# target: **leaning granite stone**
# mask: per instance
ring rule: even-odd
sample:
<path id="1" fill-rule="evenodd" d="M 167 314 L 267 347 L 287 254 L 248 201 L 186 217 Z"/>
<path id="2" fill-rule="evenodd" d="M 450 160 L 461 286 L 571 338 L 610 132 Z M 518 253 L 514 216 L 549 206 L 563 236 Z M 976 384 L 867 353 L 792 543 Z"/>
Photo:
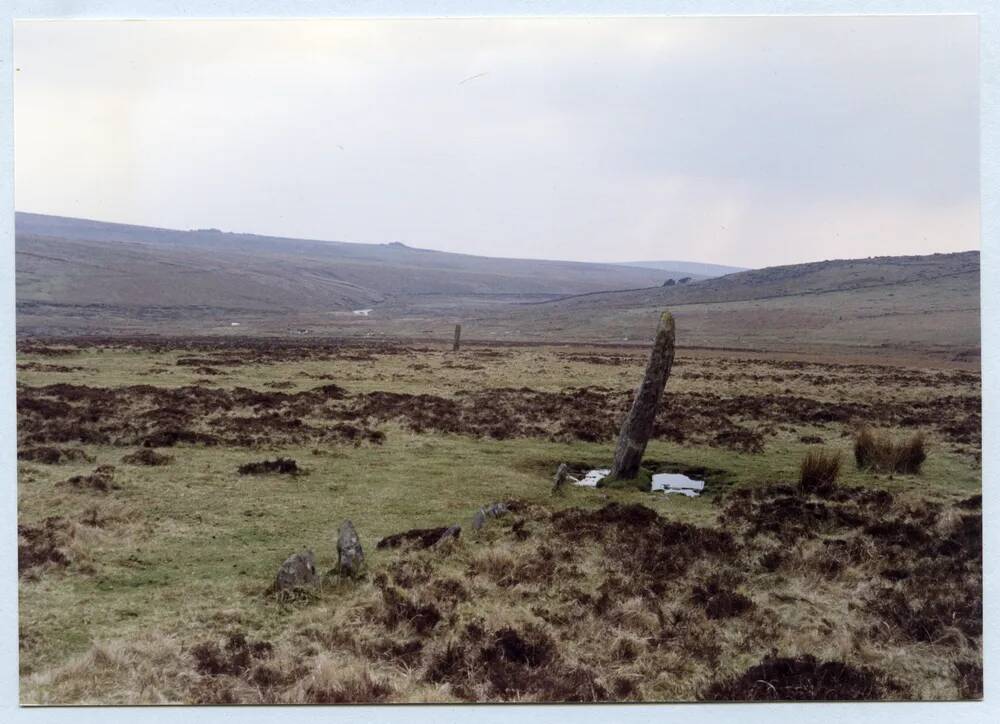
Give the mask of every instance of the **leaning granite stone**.
<path id="1" fill-rule="evenodd" d="M 661 315 L 644 378 L 636 392 L 629 412 L 621 426 L 619 437 L 609 475 L 602 482 L 633 480 L 637 478 L 648 441 L 652 434 L 655 418 L 660 408 L 665 386 L 671 372 L 675 350 L 675 322 L 671 313 L 665 311 Z"/>
<path id="2" fill-rule="evenodd" d="M 474 530 L 480 530 L 485 523 L 486 517 L 482 508 L 476 511 L 473 517 L 472 524 Z"/>
<path id="3" fill-rule="evenodd" d="M 360 574 L 364 567 L 364 553 L 354 526 L 350 520 L 346 520 L 340 525 L 337 544 L 338 560 L 338 571 L 343 575 L 354 577 Z"/>
<path id="4" fill-rule="evenodd" d="M 315 585 L 318 579 L 316 572 L 314 554 L 310 549 L 291 555 L 284 561 L 278 571 L 274 585 L 274 590 L 281 591 Z"/>

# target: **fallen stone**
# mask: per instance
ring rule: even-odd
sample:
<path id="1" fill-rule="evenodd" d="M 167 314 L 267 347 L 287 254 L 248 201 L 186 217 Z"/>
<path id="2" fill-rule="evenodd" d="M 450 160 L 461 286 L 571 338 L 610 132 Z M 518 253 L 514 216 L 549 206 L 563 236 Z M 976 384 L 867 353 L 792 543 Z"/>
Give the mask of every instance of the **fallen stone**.
<path id="1" fill-rule="evenodd" d="M 355 577 L 359 575 L 364 567 L 364 553 L 355 528 L 350 520 L 346 520 L 340 525 L 337 544 L 338 558 L 338 570 L 341 575 L 346 575 L 350 577 Z"/>
<path id="2" fill-rule="evenodd" d="M 456 524 L 447 528 L 434 544 L 437 545 L 443 542 L 450 539 L 456 539 L 460 537 L 461 533 L 461 526 Z"/>
<path id="3" fill-rule="evenodd" d="M 274 585 L 274 590 L 281 591 L 315 585 L 318 579 L 316 572 L 314 554 L 310 549 L 291 555 L 284 561 L 278 571 Z"/>

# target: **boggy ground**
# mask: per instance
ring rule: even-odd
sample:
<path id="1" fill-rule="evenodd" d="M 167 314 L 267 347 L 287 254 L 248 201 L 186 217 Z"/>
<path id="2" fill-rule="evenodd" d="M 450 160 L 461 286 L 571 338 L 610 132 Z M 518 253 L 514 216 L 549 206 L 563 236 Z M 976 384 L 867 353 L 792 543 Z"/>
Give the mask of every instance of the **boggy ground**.
<path id="1" fill-rule="evenodd" d="M 548 489 L 555 466 L 565 460 L 576 470 L 608 463 L 616 427 L 645 362 L 636 350 L 553 347 L 471 347 L 455 354 L 435 346 L 317 342 L 133 341 L 26 343 L 19 348 L 19 540 L 22 700 L 27 703 L 871 699 L 975 698 L 981 694 L 981 559 L 979 374 L 967 364 L 932 368 L 879 366 L 680 351 L 647 457 L 656 468 L 707 473 L 707 494 L 697 499 L 575 488 L 553 498 Z M 336 527 L 345 517 L 354 520 L 370 560 L 365 578 L 352 582 L 328 578 L 319 591 L 288 601 L 264 593 L 285 556 L 312 547 L 321 571 L 334 567 Z M 850 432 L 860 423 L 928 436 L 930 456 L 920 475 L 879 476 L 853 469 Z M 817 443 L 844 453 L 840 487 L 822 497 L 799 494 L 794 487 L 799 459 Z M 462 523 L 462 536 L 439 546 L 375 546 L 383 536 Z M 478 506 L 510 500 L 512 512 L 475 532 L 468 523 Z M 296 460 L 296 474 L 240 475 L 239 467 L 274 459 Z"/>

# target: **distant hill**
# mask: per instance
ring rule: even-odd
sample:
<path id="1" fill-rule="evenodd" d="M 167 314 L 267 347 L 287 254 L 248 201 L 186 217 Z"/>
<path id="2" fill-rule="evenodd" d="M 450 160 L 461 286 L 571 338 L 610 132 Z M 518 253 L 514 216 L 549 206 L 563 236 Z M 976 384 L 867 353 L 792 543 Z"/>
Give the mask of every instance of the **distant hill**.
<path id="1" fill-rule="evenodd" d="M 658 312 L 669 308 L 677 319 L 678 339 L 685 345 L 797 351 L 809 350 L 872 351 L 883 349 L 929 353 L 951 359 L 977 359 L 980 346 L 980 252 L 840 260 L 757 269 L 671 287 L 582 294 L 518 305 L 516 310 L 506 310 L 501 321 L 481 320 L 482 333 L 500 336 L 512 326 L 526 339 L 558 338 L 614 342 L 643 342 L 654 332 Z"/>
<path id="2" fill-rule="evenodd" d="M 688 275 L 694 278 L 707 278 L 716 277 L 748 270 L 744 267 L 730 266 L 695 262 L 675 261 L 640 261 L 636 262 L 621 262 L 620 265 L 625 266 L 661 270 L 671 274 L 679 274 Z"/>
<path id="3" fill-rule="evenodd" d="M 555 300 L 547 300 L 551 306 L 574 307 L 633 308 L 637 307 L 743 301 L 858 289 L 924 281 L 958 275 L 973 275 L 978 281 L 979 265 L 979 252 L 971 251 L 961 253 L 837 260 L 756 269 L 671 287 L 591 293 Z"/>
<path id="4" fill-rule="evenodd" d="M 447 335 L 458 321 L 468 339 L 646 344 L 662 309 L 674 311 L 680 345 L 792 351 L 823 350 L 879 355 L 884 350 L 962 360 L 977 360 L 980 344 L 979 252 L 826 261 L 717 274 L 728 267 L 681 262 L 646 262 L 674 266 L 675 270 L 624 265 L 494 258 L 417 249 L 399 243 L 361 244 L 228 233 L 213 229 L 181 231 L 30 214 L 16 214 L 17 325 L 19 334 L 254 334 L 387 335 L 423 339 Z M 687 284 L 662 285 L 666 278 L 693 277 Z M 711 279 L 692 270 L 714 273 Z"/>
<path id="5" fill-rule="evenodd" d="M 100 316 L 100 310 L 135 317 L 206 317 L 248 313 L 279 315 L 306 311 L 331 312 L 373 307 L 412 295 L 480 297 L 514 296 L 541 299 L 594 291 L 658 286 L 665 278 L 661 271 L 606 264 L 495 258 L 417 249 L 400 243 L 370 244 L 294 239 L 225 232 L 214 229 L 184 231 L 24 213 L 16 214 L 16 265 L 17 303 L 24 320 L 29 313 L 56 316 Z"/>

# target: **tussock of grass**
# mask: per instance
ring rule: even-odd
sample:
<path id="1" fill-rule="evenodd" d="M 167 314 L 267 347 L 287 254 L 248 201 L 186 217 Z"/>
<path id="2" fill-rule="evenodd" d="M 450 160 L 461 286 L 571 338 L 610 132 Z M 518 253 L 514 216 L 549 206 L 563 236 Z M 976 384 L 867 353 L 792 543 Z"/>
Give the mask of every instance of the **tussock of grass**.
<path id="1" fill-rule="evenodd" d="M 820 493 L 832 490 L 836 483 L 841 468 L 841 456 L 840 452 L 821 450 L 810 450 L 802 460 L 800 467 L 798 486 L 802 492 Z"/>
<path id="2" fill-rule="evenodd" d="M 857 467 L 883 473 L 918 474 L 927 457 L 924 434 L 917 432 L 904 440 L 894 440 L 888 433 L 863 426 L 855 435 L 854 454 Z"/>

